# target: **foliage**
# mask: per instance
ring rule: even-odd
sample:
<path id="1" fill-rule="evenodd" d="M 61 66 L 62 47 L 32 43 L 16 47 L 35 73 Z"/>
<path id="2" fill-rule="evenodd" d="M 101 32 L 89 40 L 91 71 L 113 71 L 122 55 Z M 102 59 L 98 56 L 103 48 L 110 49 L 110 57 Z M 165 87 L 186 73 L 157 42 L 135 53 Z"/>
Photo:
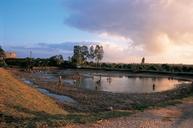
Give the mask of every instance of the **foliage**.
<path id="1" fill-rule="evenodd" d="M 58 65 L 62 64 L 64 60 L 62 55 L 57 55 L 50 57 L 49 60 L 51 62 L 51 66 L 52 65 L 55 66 L 53 65 Z"/>
<path id="2" fill-rule="evenodd" d="M 5 52 L 0 45 L 0 67 L 5 66 L 6 66 L 5 59 L 4 61 L 5 56 Z"/>
<path id="3" fill-rule="evenodd" d="M 142 64 L 146 63 L 145 62 L 145 58 L 143 56 L 141 63 Z"/>
<path id="4" fill-rule="evenodd" d="M 78 65 L 80 65 L 84 64 L 89 60 L 91 61 L 95 59 L 98 64 L 99 62 L 100 61 L 104 58 L 103 57 L 104 53 L 103 46 L 96 45 L 95 49 L 94 46 L 90 46 L 88 49 L 88 47 L 83 45 L 84 46 L 80 46 L 76 45 L 75 47 L 74 45 L 74 53 L 71 60 L 72 60 L 72 62 Z"/>
<path id="5" fill-rule="evenodd" d="M 80 65 L 84 63 L 87 59 L 89 53 L 88 48 L 87 46 L 74 46 L 74 53 L 72 57 L 72 62 L 77 64 Z"/>
<path id="6" fill-rule="evenodd" d="M 101 61 L 103 59 L 104 53 L 103 46 L 96 45 L 94 53 L 95 53 L 95 59 L 98 65 L 99 61 Z"/>
<path id="7" fill-rule="evenodd" d="M 95 57 L 95 50 L 93 44 L 91 47 L 90 45 L 88 58 L 91 60 L 93 60 Z"/>
<path id="8" fill-rule="evenodd" d="M 5 55 L 5 52 L 0 45 L 0 58 L 3 57 L 4 59 Z"/>

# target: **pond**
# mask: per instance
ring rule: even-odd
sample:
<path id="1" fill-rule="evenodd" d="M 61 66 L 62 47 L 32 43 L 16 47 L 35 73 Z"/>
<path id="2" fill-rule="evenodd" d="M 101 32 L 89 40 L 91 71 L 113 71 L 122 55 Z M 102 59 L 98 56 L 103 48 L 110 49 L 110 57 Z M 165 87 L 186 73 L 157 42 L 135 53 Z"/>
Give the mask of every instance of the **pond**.
<path id="1" fill-rule="evenodd" d="M 53 98 L 59 102 L 69 105 L 73 106 L 78 104 L 79 103 L 70 97 L 63 95 L 61 95 L 53 93 L 46 89 L 42 88 L 41 88 L 37 85 L 32 82 L 31 80 L 23 79 L 22 80 L 23 82 L 33 87 L 34 87 L 40 92 L 44 94 Z M 49 79 L 51 78 L 50 76 Z"/>
<path id="2" fill-rule="evenodd" d="M 170 77 L 152 76 L 146 76 L 148 75 L 140 76 L 125 74 L 123 74 L 111 72 L 100 72 L 80 71 L 76 72 L 67 70 L 69 71 L 64 71 L 56 73 L 50 74 L 46 74 L 50 76 L 55 76 L 55 80 L 56 78 L 57 80 L 60 75 L 62 76 L 62 82 L 67 85 L 74 86 L 85 89 L 100 91 L 104 91 L 116 93 L 143 93 L 160 92 L 170 90 L 176 88 L 180 86 L 180 84 L 187 83 L 189 83 L 189 81 L 176 79 Z"/>
<path id="3" fill-rule="evenodd" d="M 47 89 L 38 88 L 39 91 L 48 96 L 52 97 L 58 101 L 65 104 L 70 105 L 74 105 L 78 103 L 73 99 L 67 96 L 55 94 L 50 92 L 51 91 L 45 90 Z"/>

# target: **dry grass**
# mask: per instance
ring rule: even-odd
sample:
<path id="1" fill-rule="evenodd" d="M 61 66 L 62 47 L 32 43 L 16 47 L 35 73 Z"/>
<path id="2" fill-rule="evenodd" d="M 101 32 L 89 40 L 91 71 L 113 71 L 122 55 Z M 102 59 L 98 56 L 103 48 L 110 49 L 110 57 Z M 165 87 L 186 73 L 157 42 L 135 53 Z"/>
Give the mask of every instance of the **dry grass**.
<path id="1" fill-rule="evenodd" d="M 78 90 L 77 88 L 73 88 L 66 86 L 63 87 L 59 90 L 55 90 L 52 85 L 56 83 L 52 82 L 46 83 L 41 83 L 40 85 L 54 92 L 57 92 L 65 95 L 70 96 L 77 100 L 79 103 L 80 110 L 83 111 L 85 110 L 85 113 L 80 113 L 76 111 L 71 112 L 68 113 L 58 106 L 55 101 L 48 97 L 42 94 L 35 89 L 28 86 L 22 82 L 13 77 L 22 75 L 24 76 L 28 75 L 22 72 L 21 74 L 13 71 L 7 70 L 0 68 L 0 127 L 61 127 L 73 123 L 90 123 L 105 119 L 117 117 L 128 116 L 133 112 L 128 110 L 127 112 L 128 108 L 142 110 L 153 105 L 146 101 L 152 99 L 152 96 L 155 97 L 155 95 L 151 95 L 143 94 L 136 97 L 130 97 L 133 95 L 126 95 L 122 94 L 116 95 L 109 93 L 95 92 L 91 92 L 83 90 Z M 172 105 L 177 103 L 172 97 L 178 96 L 178 93 L 165 92 L 163 96 L 161 94 L 157 95 L 158 97 L 158 101 L 152 101 L 152 103 L 158 103 L 159 99 L 164 97 L 157 106 L 165 107 L 167 105 Z M 116 109 L 113 111 L 106 111 L 108 106 L 112 106 Z M 141 103 L 135 103 L 134 101 L 140 101 Z M 126 111 L 119 111 L 120 108 Z M 95 113 L 93 112 L 100 112 L 101 113 Z M 172 102 L 168 101 L 172 99 Z M 162 119 L 167 121 L 168 119 Z M 34 76 L 31 78 L 35 79 Z M 166 96 L 171 97 L 171 98 L 168 98 Z M 38 82 L 38 79 L 35 81 Z"/>
<path id="2" fill-rule="evenodd" d="M 48 97 L 42 94 L 33 88 L 16 79 L 12 73 L 12 71 L 9 71 L 2 68 L 0 68 L 0 127 L 25 127 L 30 128 L 35 127 L 39 128 L 46 127 L 44 128 L 51 127 L 63 127 L 69 124 L 74 123 L 88 123 L 97 121 L 102 119 L 106 119 L 114 117 L 127 116 L 131 114 L 130 112 L 124 111 L 112 111 L 100 113 L 69 113 L 65 111 L 56 104 L 55 101 Z"/>
<path id="3" fill-rule="evenodd" d="M 42 112 L 40 113 L 46 113 L 50 115 L 59 114 L 65 114 L 68 112 L 66 112 L 61 108 L 50 98 L 42 94 L 36 90 L 26 85 L 20 81 L 14 78 L 12 74 L 8 71 L 2 68 L 0 68 L 0 114 L 20 118 L 25 118 L 34 117 L 38 115 L 34 113 Z"/>

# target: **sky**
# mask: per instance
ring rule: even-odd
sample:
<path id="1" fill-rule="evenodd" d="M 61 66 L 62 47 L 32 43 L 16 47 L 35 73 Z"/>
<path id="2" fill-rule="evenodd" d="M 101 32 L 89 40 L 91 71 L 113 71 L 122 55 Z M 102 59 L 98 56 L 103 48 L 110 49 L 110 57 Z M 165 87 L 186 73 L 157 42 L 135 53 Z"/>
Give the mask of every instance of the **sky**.
<path id="1" fill-rule="evenodd" d="M 62 54 L 66 58 L 72 55 L 73 45 L 94 45 L 98 44 L 103 45 L 105 52 L 103 62 L 128 63 L 139 63 L 142 57 L 146 57 L 146 62 L 151 63 L 162 63 L 193 64 L 193 0 L 121 0 L 45 0 L 0 0 L 0 45 L 7 51 L 16 51 L 18 57 L 28 57 L 31 50 L 33 53 L 33 57 L 49 57 L 58 54 Z"/>

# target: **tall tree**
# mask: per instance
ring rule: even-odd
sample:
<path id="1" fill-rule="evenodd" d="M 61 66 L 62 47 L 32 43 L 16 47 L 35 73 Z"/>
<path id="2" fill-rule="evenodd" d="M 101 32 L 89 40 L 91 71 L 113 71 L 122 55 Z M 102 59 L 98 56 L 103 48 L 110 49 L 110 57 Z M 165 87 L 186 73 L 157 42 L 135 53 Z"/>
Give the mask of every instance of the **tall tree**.
<path id="1" fill-rule="evenodd" d="M 81 47 L 81 52 L 83 59 L 83 61 L 87 61 L 88 55 L 89 57 L 89 52 L 88 47 L 84 45 L 84 46 Z"/>
<path id="2" fill-rule="evenodd" d="M 145 58 L 143 56 L 141 63 L 142 64 L 146 63 L 145 62 Z"/>
<path id="3" fill-rule="evenodd" d="M 4 58 L 5 56 L 5 52 L 0 45 L 0 58 Z"/>
<path id="4" fill-rule="evenodd" d="M 80 46 L 74 46 L 74 50 L 73 53 L 74 51 L 72 59 L 74 63 L 79 64 L 81 63 L 81 52 L 80 48 L 81 50 Z"/>
<path id="5" fill-rule="evenodd" d="M 96 45 L 95 50 L 95 59 L 97 63 L 97 64 L 103 59 L 104 53 L 103 46 Z"/>
<path id="6" fill-rule="evenodd" d="M 74 46 L 74 53 L 72 58 L 73 62 L 75 62 L 77 64 L 82 64 L 86 61 L 89 54 L 88 47 L 86 46 Z"/>
<path id="7" fill-rule="evenodd" d="M 95 57 L 95 50 L 93 44 L 91 47 L 90 45 L 88 58 L 91 60 L 93 60 Z"/>

